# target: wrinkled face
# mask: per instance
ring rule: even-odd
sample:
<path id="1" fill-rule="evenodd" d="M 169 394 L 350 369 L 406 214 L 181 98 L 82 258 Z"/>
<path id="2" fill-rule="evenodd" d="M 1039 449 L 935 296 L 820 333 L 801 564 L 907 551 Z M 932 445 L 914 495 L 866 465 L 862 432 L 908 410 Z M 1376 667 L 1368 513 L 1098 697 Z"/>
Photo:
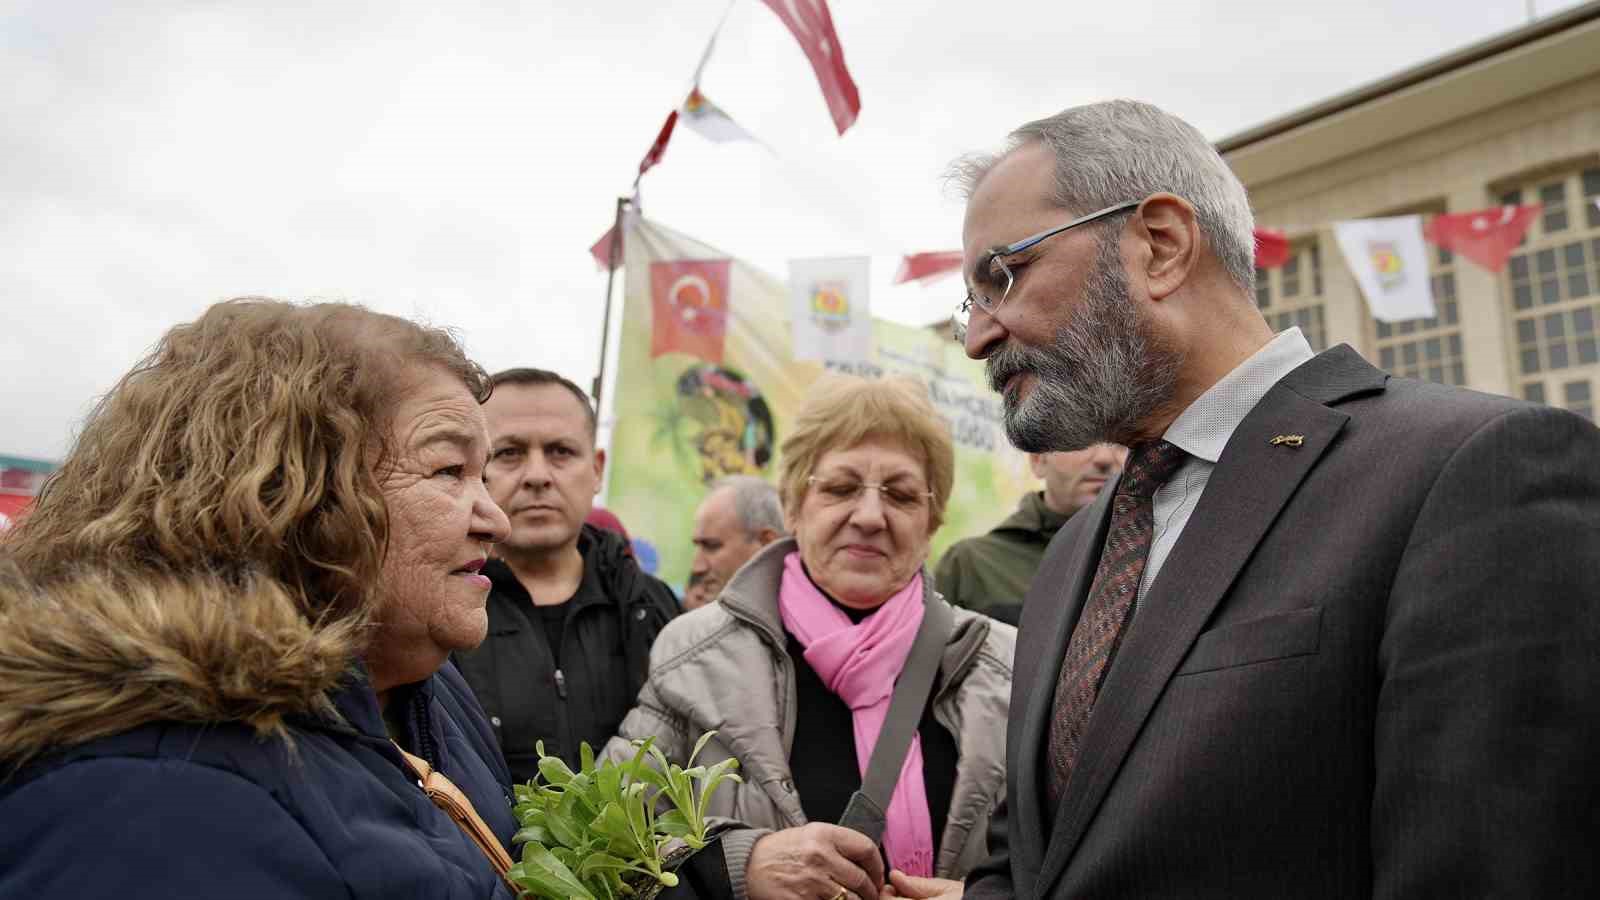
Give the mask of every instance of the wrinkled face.
<path id="1" fill-rule="evenodd" d="M 504 545 L 508 551 L 538 554 L 556 552 L 575 545 L 582 524 L 601 485 L 605 454 L 595 449 L 586 410 L 575 395 L 559 384 L 517 385 L 499 385 L 485 406 L 493 448 L 485 479 L 491 495 L 510 519 L 511 531 Z"/>
<path id="2" fill-rule="evenodd" d="M 393 411 L 391 457 L 379 475 L 389 518 L 389 542 L 380 574 L 378 628 L 367 660 L 378 689 L 421 680 L 438 668 L 452 651 L 476 647 L 486 634 L 485 600 L 491 583 L 480 571 L 492 544 L 506 537 L 507 519 L 490 497 L 482 481 L 489 445 L 484 413 L 458 377 L 437 368 L 398 401 Z"/>
<path id="3" fill-rule="evenodd" d="M 870 439 L 851 448 L 827 452 L 819 460 L 796 511 L 786 511 L 787 522 L 809 574 L 818 585 L 841 604 L 857 609 L 875 609 L 906 585 L 926 561 L 931 536 L 929 486 L 923 462 L 896 443 Z M 851 497 L 851 488 L 864 483 L 888 485 L 889 494 L 868 488 Z"/>
<path id="4" fill-rule="evenodd" d="M 986 359 L 990 386 L 1002 395 L 1008 439 L 1024 451 L 1078 450 L 1103 441 L 1131 441 L 1141 422 L 1172 399 L 1180 358 L 1141 313 L 1130 288 L 1118 238 L 1129 216 L 1119 215 L 1053 237 L 1005 261 L 1016 276 L 1009 295 L 994 315 L 974 310 L 966 344 L 969 357 Z M 969 201 L 965 227 L 965 256 L 970 267 L 988 247 L 1009 243 L 1061 223 L 1071 215 L 1052 202 L 1054 157 L 1047 149 L 1032 144 L 1019 149 L 996 165 Z M 983 277 L 969 270 L 968 277 L 983 288 Z"/>
<path id="5" fill-rule="evenodd" d="M 1105 483 L 1121 471 L 1127 455 L 1127 449 L 1118 444 L 1100 443 L 1080 451 L 1061 451 L 1031 456 L 1030 462 L 1035 475 L 1043 479 L 1046 504 L 1053 510 L 1066 516 L 1092 503 Z"/>
<path id="6" fill-rule="evenodd" d="M 691 566 L 691 576 L 698 576 L 702 589 L 714 596 L 726 585 L 736 571 L 763 546 L 757 538 L 747 534 L 739 518 L 732 488 L 723 488 L 715 491 L 704 500 L 696 513 L 692 541 L 696 550 Z"/>

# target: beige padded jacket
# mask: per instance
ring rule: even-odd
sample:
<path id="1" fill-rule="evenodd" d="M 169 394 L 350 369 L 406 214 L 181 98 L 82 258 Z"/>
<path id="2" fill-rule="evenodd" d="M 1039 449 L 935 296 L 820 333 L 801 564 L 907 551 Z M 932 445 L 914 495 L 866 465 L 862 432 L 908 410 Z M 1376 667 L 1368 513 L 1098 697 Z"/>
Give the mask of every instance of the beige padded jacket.
<path id="1" fill-rule="evenodd" d="M 796 548 L 791 538 L 768 545 L 740 569 L 714 603 L 676 618 L 660 633 L 651 651 L 650 672 L 636 705 L 604 752 L 612 759 L 632 758 L 631 741 L 651 736 L 670 759 L 682 765 L 701 733 L 718 731 L 696 762 L 713 763 L 729 757 L 738 757 L 743 784 L 723 783 L 713 798 L 710 813 L 749 826 L 726 834 L 722 845 L 736 896 L 745 897 L 744 873 L 752 844 L 767 831 L 807 824 L 788 766 L 796 724 L 796 687 L 777 601 L 784 557 Z M 939 877 L 960 879 L 985 857 L 987 822 L 1005 787 L 1005 745 L 1016 629 L 967 610 L 953 607 L 953 628 L 941 665 L 940 690 L 934 701 L 934 718 L 957 739 L 958 765 L 953 795 L 936 865 Z M 925 603 L 944 603 L 924 571 Z M 854 747 L 843 743 L 836 751 L 854 753 Z"/>

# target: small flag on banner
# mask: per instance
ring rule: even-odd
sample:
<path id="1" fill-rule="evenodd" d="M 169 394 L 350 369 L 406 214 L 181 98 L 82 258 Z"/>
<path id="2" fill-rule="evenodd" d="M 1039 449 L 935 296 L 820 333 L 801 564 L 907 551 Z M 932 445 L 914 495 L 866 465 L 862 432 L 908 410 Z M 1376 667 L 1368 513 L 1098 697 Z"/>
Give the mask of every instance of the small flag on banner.
<path id="1" fill-rule="evenodd" d="M 1278 230 L 1258 227 L 1254 229 L 1255 247 L 1255 269 L 1269 269 L 1283 266 L 1290 257 L 1290 243 L 1285 232 Z"/>
<path id="2" fill-rule="evenodd" d="M 790 261 L 791 314 L 795 359 L 841 362 L 854 362 L 866 359 L 871 353 L 872 326 L 868 299 L 870 258 L 865 257 L 794 260 Z"/>
<path id="3" fill-rule="evenodd" d="M 1347 221 L 1334 223 L 1335 238 L 1368 303 L 1372 315 L 1380 321 L 1391 322 L 1434 317 L 1436 313 L 1429 278 L 1427 250 L 1423 240 L 1421 215 Z"/>
<path id="4" fill-rule="evenodd" d="M 651 357 L 655 358 L 669 352 L 677 352 L 699 357 L 715 364 L 721 364 L 729 313 L 730 259 L 658 261 L 650 264 L 652 311 Z"/>
<path id="5" fill-rule="evenodd" d="M 1493 272 L 1500 272 L 1541 209 L 1539 204 L 1520 206 L 1506 206 L 1463 213 L 1437 215 L 1426 226 L 1423 236 L 1437 245 L 1466 257 Z"/>
<path id="6" fill-rule="evenodd" d="M 894 283 L 899 284 L 914 281 L 931 280 L 960 269 L 962 265 L 962 252 L 958 250 L 916 253 L 904 256 Z"/>
<path id="7" fill-rule="evenodd" d="M 840 136 L 856 121 L 861 105 L 857 88 L 846 67 L 843 53 L 825 0 L 763 0 L 794 36 L 812 65 L 837 130 Z"/>
<path id="8" fill-rule="evenodd" d="M 681 109 L 681 121 L 707 139 L 717 143 L 746 140 L 755 141 L 755 137 L 737 123 L 724 111 L 713 103 L 696 88 L 690 92 Z"/>

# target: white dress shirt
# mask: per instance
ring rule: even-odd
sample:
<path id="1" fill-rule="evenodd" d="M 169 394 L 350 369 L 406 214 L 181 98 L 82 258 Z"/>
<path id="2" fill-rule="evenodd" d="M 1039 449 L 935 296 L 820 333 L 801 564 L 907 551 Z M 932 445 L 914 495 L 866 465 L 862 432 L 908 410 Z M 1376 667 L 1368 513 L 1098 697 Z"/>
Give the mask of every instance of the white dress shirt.
<path id="1" fill-rule="evenodd" d="M 1153 494 L 1154 529 L 1152 543 L 1136 599 L 1141 602 L 1185 528 L 1230 437 L 1249 412 L 1280 379 L 1315 355 L 1298 328 L 1293 326 L 1276 337 L 1207 390 L 1179 415 L 1162 437 L 1190 455 L 1169 481 Z"/>

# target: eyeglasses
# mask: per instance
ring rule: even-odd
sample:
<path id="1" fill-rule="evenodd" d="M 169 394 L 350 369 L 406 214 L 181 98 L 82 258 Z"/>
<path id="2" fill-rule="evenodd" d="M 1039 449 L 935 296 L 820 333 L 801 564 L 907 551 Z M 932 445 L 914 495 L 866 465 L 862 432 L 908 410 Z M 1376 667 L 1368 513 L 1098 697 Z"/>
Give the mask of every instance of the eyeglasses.
<path id="1" fill-rule="evenodd" d="M 929 502 L 934 495 L 931 491 L 919 490 L 902 482 L 880 483 L 868 483 L 849 477 L 822 477 L 813 475 L 807 478 L 807 482 L 816 489 L 820 501 L 826 506 L 847 506 L 856 504 L 868 489 L 877 491 L 886 507 L 905 512 L 914 512 Z"/>
<path id="2" fill-rule="evenodd" d="M 967 294 L 961 302 L 953 319 L 955 340 L 963 343 L 972 308 L 976 306 L 992 316 L 1009 294 L 1015 282 L 1015 272 L 1005 263 L 1004 258 L 1031 248 L 1048 238 L 1102 218 L 1138 207 L 1144 201 L 1128 201 L 1093 212 L 1064 224 L 1038 233 L 1011 244 L 994 247 L 980 255 L 974 270 L 974 276 L 998 289 L 998 296 L 994 296 L 969 283 Z"/>

